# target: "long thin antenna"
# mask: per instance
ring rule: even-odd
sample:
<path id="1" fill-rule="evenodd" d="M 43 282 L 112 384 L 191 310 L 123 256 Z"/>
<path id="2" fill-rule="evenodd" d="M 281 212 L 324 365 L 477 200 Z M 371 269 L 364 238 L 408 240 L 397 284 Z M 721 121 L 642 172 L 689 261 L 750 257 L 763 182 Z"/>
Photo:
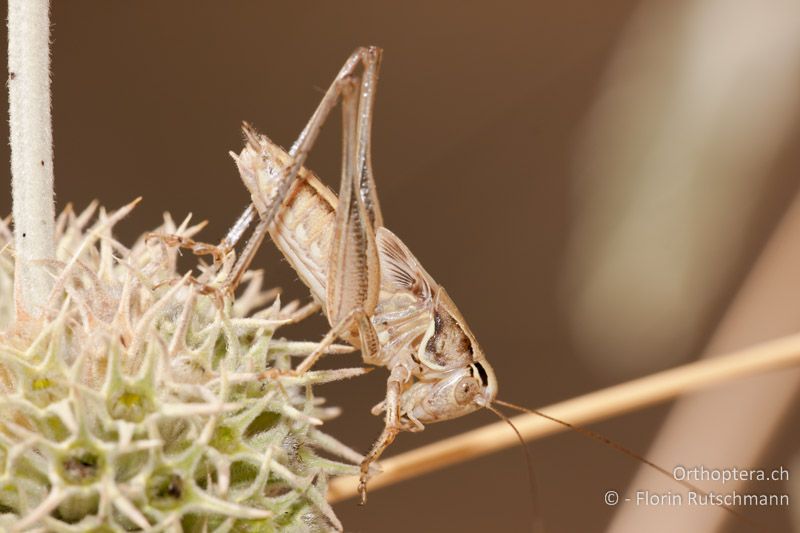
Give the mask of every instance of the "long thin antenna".
<path id="1" fill-rule="evenodd" d="M 621 444 L 593 430 L 558 419 L 537 410 L 531 409 L 508 402 L 495 399 L 493 403 L 526 413 L 534 414 L 561 425 L 583 435 L 598 441 L 605 445 L 633 458 L 642 463 L 647 465 L 670 479 L 703 496 L 710 497 L 709 492 L 685 480 L 676 479 L 671 472 Z M 754 521 L 742 513 L 729 506 L 722 504 L 720 506 L 740 520 L 754 527 L 759 527 Z"/>
<path id="2" fill-rule="evenodd" d="M 539 503 L 539 493 L 537 480 L 530 451 L 520 432 L 509 418 L 505 414 L 488 404 L 483 406 L 508 424 L 517 435 L 525 457 L 527 468 L 529 485 L 531 500 L 531 515 L 532 531 L 535 533 L 544 533 L 543 521 Z"/>
<path id="3" fill-rule="evenodd" d="M 586 424 L 631 412 L 687 393 L 739 378 L 795 367 L 800 363 L 800 333 L 787 336 L 738 350 L 727 355 L 693 362 L 550 405 L 545 410 L 563 418 Z M 516 444 L 516 437 L 509 434 L 505 423 L 499 421 L 380 461 L 383 474 L 371 479 L 371 490 L 375 490 L 434 471 L 496 452 Z M 535 414 L 514 416 L 514 421 L 524 438 L 528 441 L 554 434 L 566 428 L 562 425 L 551 422 Z M 334 503 L 358 495 L 358 476 L 345 476 L 331 479 L 327 498 Z"/>

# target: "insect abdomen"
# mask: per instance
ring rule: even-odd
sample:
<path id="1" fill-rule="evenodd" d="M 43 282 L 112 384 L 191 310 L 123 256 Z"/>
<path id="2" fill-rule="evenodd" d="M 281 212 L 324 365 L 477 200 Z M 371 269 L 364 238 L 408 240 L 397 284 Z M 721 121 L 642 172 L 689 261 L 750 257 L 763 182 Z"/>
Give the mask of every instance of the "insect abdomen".
<path id="1" fill-rule="evenodd" d="M 302 172 L 277 215 L 270 233 L 273 240 L 300 278 L 309 288 L 312 294 L 324 307 L 326 302 L 327 267 L 332 244 L 335 221 L 336 196 L 310 172 Z"/>

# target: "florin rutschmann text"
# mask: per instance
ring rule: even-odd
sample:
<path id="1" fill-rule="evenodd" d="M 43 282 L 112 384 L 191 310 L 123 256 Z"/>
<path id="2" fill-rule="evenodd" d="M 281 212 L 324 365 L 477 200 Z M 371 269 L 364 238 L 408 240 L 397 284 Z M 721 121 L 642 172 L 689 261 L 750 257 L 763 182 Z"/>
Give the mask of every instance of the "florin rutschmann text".
<path id="1" fill-rule="evenodd" d="M 724 484 L 729 483 L 744 483 L 763 482 L 783 484 L 789 480 L 789 470 L 782 466 L 772 469 L 749 469 L 735 467 L 725 468 L 710 468 L 703 466 L 692 466 L 676 465 L 672 471 L 672 477 L 690 490 L 686 491 L 670 490 L 635 490 L 627 497 L 622 497 L 617 490 L 605 491 L 604 502 L 611 507 L 620 503 L 629 502 L 637 506 L 661 506 L 672 507 L 685 506 L 757 507 L 785 507 L 790 505 L 790 495 L 771 492 L 743 492 L 735 489 L 725 492 L 717 490 L 705 490 L 694 485 L 706 486 L 710 483 Z"/>

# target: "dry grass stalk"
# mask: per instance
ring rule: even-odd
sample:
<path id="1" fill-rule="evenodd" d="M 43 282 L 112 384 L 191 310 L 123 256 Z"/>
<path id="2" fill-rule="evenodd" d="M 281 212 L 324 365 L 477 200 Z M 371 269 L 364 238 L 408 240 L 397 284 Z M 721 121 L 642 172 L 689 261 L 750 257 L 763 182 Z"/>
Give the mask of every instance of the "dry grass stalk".
<path id="1" fill-rule="evenodd" d="M 723 357 L 699 361 L 637 379 L 545 407 L 541 411 L 552 417 L 577 425 L 584 425 L 647 407 L 683 394 L 738 378 L 797 365 L 800 361 L 800 333 L 739 350 Z M 516 436 L 504 422 L 497 422 L 388 459 L 381 462 L 382 473 L 374 478 L 369 485 L 372 490 L 510 447 L 518 443 Z M 511 419 L 527 442 L 563 431 L 565 427 L 536 415 L 521 415 Z M 334 503 L 357 495 L 357 477 L 342 477 L 331 481 L 327 498 Z"/>

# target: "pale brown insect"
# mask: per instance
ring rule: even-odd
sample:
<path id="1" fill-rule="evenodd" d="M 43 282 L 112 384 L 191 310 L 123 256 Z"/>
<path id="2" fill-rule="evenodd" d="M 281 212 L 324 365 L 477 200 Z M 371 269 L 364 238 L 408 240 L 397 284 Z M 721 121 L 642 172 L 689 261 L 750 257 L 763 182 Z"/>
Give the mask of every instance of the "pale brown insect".
<path id="1" fill-rule="evenodd" d="M 223 248 L 232 248 L 257 215 L 260 220 L 230 276 L 228 283 L 233 289 L 267 232 L 325 312 L 331 328 L 317 349 L 294 370 L 300 374 L 310 369 L 338 337 L 360 348 L 365 362 L 389 369 L 386 398 L 372 409 L 374 414 L 385 413 L 385 428 L 362 463 L 360 493 L 364 502 L 369 467 L 392 442 L 400 431 L 422 431 L 425 424 L 462 416 L 492 403 L 498 390 L 495 376 L 472 332 L 446 291 L 427 273 L 403 242 L 383 225 L 370 159 L 370 129 L 381 51 L 375 47 L 357 49 L 345 63 L 303 132 L 288 153 L 246 124 L 243 130 L 248 141 L 241 153 L 232 155 L 253 200 L 223 242 Z M 302 165 L 322 123 L 340 98 L 343 112 L 343 170 L 338 198 Z"/>

